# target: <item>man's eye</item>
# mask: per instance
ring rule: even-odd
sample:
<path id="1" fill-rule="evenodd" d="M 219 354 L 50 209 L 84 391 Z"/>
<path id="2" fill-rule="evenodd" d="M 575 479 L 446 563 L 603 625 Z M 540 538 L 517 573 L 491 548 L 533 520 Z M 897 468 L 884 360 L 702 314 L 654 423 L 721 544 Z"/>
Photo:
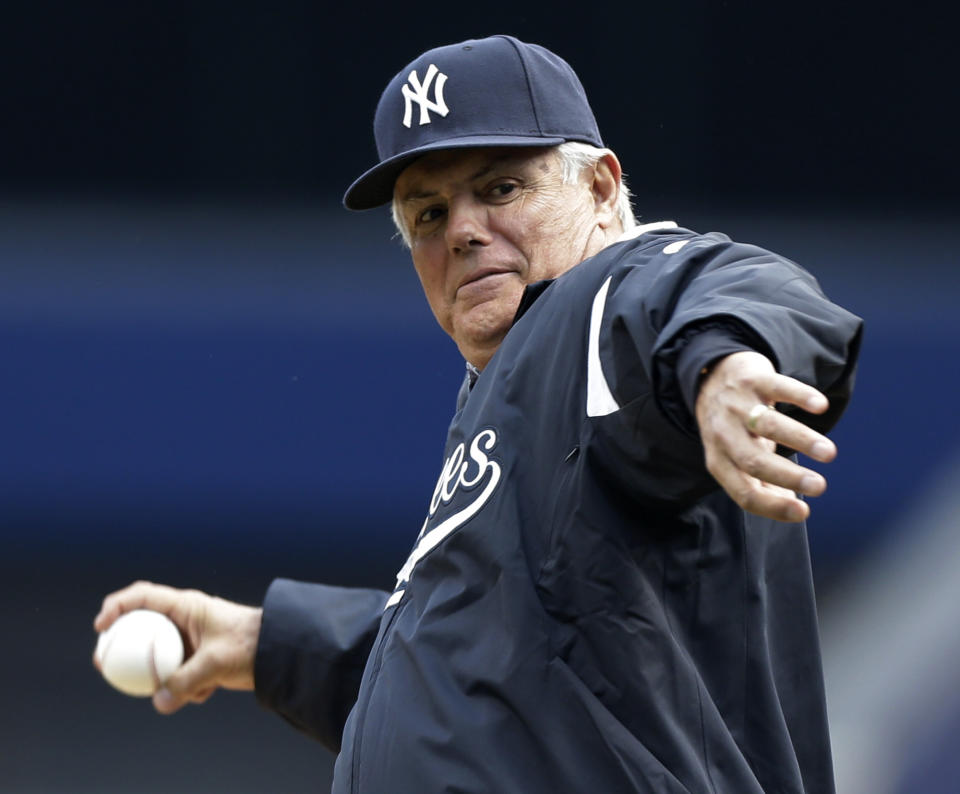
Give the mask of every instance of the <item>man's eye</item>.
<path id="1" fill-rule="evenodd" d="M 421 224 L 429 223 L 439 218 L 442 214 L 441 208 L 437 207 L 430 207 L 420 213 L 417 217 L 417 222 Z"/>
<path id="2" fill-rule="evenodd" d="M 493 197 L 498 198 L 503 198 L 508 196 L 516 190 L 518 186 L 513 183 L 501 183 L 492 187 L 490 192 Z"/>

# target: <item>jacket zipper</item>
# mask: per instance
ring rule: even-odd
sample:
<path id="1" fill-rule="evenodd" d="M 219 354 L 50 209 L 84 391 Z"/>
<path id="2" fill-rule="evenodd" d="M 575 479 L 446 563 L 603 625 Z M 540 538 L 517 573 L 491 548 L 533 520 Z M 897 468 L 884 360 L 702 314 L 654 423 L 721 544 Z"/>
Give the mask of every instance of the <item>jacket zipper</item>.
<path id="1" fill-rule="evenodd" d="M 358 701 L 357 706 L 357 718 L 355 728 L 355 738 L 353 744 L 353 755 L 351 767 L 351 783 L 350 790 L 353 794 L 357 794 L 359 777 L 360 756 L 367 710 L 374 688 L 378 680 L 386 640 L 399 612 L 405 604 L 397 604 L 393 609 L 393 613 L 390 617 L 380 636 L 380 641 L 377 646 L 369 681 L 362 703 Z"/>

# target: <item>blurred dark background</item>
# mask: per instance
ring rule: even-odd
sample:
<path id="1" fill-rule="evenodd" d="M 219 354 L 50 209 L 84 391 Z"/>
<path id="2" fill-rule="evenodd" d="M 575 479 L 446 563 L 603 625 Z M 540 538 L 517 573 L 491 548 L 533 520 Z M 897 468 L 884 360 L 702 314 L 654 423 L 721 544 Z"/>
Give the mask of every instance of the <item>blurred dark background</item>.
<path id="1" fill-rule="evenodd" d="M 708 1 L 565 10 L 546 2 L 488 6 L 330 6 L 313 2 L 39 2 L 4 5 L 0 29 L 0 295 L 0 574 L 7 585 L 1 623 L 0 791 L 304 791 L 326 789 L 333 757 L 240 694 L 224 693 L 168 719 L 108 689 L 88 662 L 95 640 L 90 624 L 104 594 L 136 578 L 148 578 L 256 604 L 274 576 L 389 588 L 418 530 L 437 475 L 463 362 L 436 326 L 385 211 L 349 214 L 338 206 L 348 182 L 375 162 L 371 114 L 386 81 L 423 49 L 496 32 L 549 46 L 570 61 L 586 87 L 606 141 L 621 156 L 642 220 L 676 219 L 682 225 L 764 245 L 808 266 L 830 296 L 868 320 L 856 400 L 834 434 L 842 453 L 827 472 L 831 490 L 814 505 L 810 531 L 823 617 L 843 630 L 855 583 L 867 582 L 878 549 L 898 551 L 930 521 L 926 510 L 954 497 L 960 432 L 954 409 L 960 349 L 959 282 L 951 245 L 957 231 L 956 66 L 947 13 L 858 2 L 825 6 Z M 916 650 L 911 679 L 878 676 L 877 690 L 950 694 L 916 726 L 852 746 L 844 737 L 866 730 L 836 706 L 835 749 L 844 792 L 957 791 L 947 736 L 956 718 L 956 679 L 923 675 L 939 647 Z M 860 768 L 880 756 L 897 760 L 879 785 Z M 959 562 L 955 514 L 945 508 L 948 557 Z M 836 681 L 856 667 L 857 649 L 837 662 Z M 955 619 L 931 634 L 957 638 Z"/>

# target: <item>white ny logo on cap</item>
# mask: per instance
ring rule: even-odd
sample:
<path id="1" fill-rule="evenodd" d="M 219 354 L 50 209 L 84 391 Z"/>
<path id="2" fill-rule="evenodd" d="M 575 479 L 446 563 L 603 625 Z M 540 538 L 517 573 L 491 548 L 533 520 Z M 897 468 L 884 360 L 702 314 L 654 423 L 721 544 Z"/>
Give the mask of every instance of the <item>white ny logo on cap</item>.
<path id="1" fill-rule="evenodd" d="M 420 107 L 420 114 L 419 125 L 430 124 L 429 110 L 444 117 L 450 112 L 443 99 L 443 88 L 448 76 L 439 71 L 435 65 L 430 64 L 426 73 L 423 84 L 420 83 L 416 70 L 412 70 L 408 78 L 409 85 L 405 84 L 401 88 L 405 101 L 403 124 L 406 128 L 411 128 L 412 102 L 417 102 Z M 427 95 L 436 76 L 436 82 L 434 86 L 434 101 L 429 100 Z"/>

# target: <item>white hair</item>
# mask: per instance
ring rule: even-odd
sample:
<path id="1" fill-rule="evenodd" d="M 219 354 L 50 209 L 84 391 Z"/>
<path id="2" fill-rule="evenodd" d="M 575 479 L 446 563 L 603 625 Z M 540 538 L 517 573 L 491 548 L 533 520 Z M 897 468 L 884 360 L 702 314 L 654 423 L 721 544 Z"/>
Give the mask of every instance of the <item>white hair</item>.
<path id="1" fill-rule="evenodd" d="M 561 160 L 562 176 L 564 184 L 573 184 L 577 182 L 585 169 L 591 168 L 611 150 L 598 148 L 586 143 L 568 141 L 556 147 L 556 151 Z M 631 193 L 627 185 L 625 177 L 621 174 L 618 194 L 615 207 L 617 216 L 624 232 L 637 226 L 631 203 Z"/>
<path id="2" fill-rule="evenodd" d="M 563 184 L 575 184 L 586 169 L 591 168 L 611 150 L 598 148 L 586 143 L 567 141 L 553 148 L 560 160 Z M 635 228 L 636 221 L 631 204 L 631 194 L 626 182 L 625 177 L 621 176 L 615 210 L 624 231 Z M 399 235 L 408 249 L 411 245 L 410 232 L 406 225 L 396 196 L 394 196 L 391 206 L 391 215 Z"/>

